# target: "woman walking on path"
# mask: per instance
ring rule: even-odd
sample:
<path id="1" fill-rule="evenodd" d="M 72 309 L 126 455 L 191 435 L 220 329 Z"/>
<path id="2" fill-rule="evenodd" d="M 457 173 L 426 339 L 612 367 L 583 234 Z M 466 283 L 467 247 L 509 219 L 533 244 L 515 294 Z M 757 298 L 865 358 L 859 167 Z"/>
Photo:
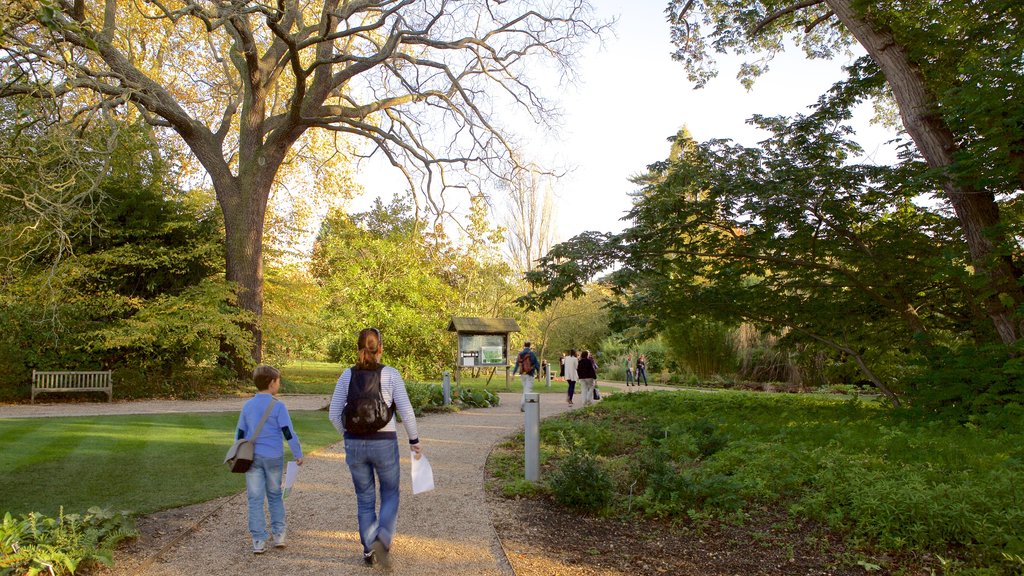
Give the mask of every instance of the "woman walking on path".
<path id="1" fill-rule="evenodd" d="M 585 407 L 593 401 L 594 393 L 594 388 L 596 384 L 596 364 L 590 357 L 590 353 L 587 349 L 581 352 L 581 356 L 578 361 L 577 374 L 582 385 L 583 403 Z"/>
<path id="2" fill-rule="evenodd" d="M 631 352 L 624 360 L 626 387 L 633 385 L 634 381 L 634 376 L 632 366 L 633 360 Z M 639 384 L 637 380 L 637 385 Z"/>
<path id="3" fill-rule="evenodd" d="M 415 417 L 402 377 L 395 368 L 380 364 L 383 350 L 380 333 L 375 327 L 360 331 L 357 346 L 357 364 L 345 370 L 338 380 L 330 405 L 329 416 L 332 423 L 344 437 L 345 455 L 356 493 L 358 527 L 366 564 L 378 564 L 387 570 L 391 567 L 390 550 L 397 523 L 400 469 L 395 411 L 400 415 L 412 450 L 418 459 L 421 451 Z M 379 515 L 377 510 L 375 476 L 380 485 L 380 500 Z"/>
<path id="4" fill-rule="evenodd" d="M 563 358 L 563 368 L 565 377 L 568 384 L 567 395 L 568 405 L 572 406 L 576 381 L 579 379 L 577 371 L 578 364 L 578 360 L 576 356 L 576 350 L 572 349 L 569 355 Z"/>
<path id="5" fill-rule="evenodd" d="M 648 386 L 648 383 L 646 373 L 646 356 L 642 353 L 638 358 L 636 364 L 636 383 L 639 387 L 640 379 L 643 378 L 644 386 Z"/>

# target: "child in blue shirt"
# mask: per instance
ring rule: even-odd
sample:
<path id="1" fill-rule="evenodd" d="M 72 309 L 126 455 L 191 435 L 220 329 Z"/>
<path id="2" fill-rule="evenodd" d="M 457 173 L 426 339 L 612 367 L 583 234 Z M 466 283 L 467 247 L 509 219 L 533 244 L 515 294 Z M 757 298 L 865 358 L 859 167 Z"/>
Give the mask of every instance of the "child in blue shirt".
<path id="1" fill-rule="evenodd" d="M 299 466 L 303 463 L 302 450 L 285 405 L 273 398 L 280 388 L 280 371 L 271 366 L 261 365 L 253 371 L 253 379 L 258 392 L 242 408 L 237 427 L 236 439 L 251 438 L 268 406 L 274 404 L 255 442 L 253 463 L 245 474 L 248 500 L 248 525 L 253 541 L 253 553 L 258 554 L 265 552 L 268 539 L 264 501 L 269 507 L 273 545 L 277 547 L 285 546 L 285 512 L 282 490 L 282 483 L 284 467 L 284 451 L 282 437 L 288 442 L 290 450 Z"/>

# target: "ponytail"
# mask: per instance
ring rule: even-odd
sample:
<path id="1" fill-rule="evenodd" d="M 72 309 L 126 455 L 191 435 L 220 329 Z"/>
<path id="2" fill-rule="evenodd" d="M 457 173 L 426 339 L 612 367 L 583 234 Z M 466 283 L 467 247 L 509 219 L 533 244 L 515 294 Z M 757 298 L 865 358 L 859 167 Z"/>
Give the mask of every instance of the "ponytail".
<path id="1" fill-rule="evenodd" d="M 381 336 L 379 330 L 373 327 L 362 330 L 359 334 L 357 348 L 357 358 L 356 367 L 360 369 L 374 369 L 378 366 L 377 357 L 381 349 Z"/>

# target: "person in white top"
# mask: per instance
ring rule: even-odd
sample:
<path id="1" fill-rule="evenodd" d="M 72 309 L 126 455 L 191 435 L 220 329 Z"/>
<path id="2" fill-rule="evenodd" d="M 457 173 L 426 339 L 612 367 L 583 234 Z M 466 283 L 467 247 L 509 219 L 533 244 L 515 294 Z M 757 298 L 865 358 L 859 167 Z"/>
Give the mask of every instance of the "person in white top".
<path id="1" fill-rule="evenodd" d="M 401 375 L 395 368 L 380 364 L 383 350 L 380 333 L 376 328 L 367 328 L 360 332 L 357 347 L 358 362 L 354 367 L 346 369 L 338 379 L 329 410 L 329 420 L 344 437 L 345 457 L 353 482 L 357 499 L 357 517 L 364 562 L 379 565 L 386 569 L 391 568 L 390 551 L 397 522 L 400 469 L 395 412 L 400 415 L 413 453 L 419 459 L 421 450 L 415 415 Z M 379 482 L 380 501 L 379 514 L 376 504 L 377 482 Z M 370 411 L 362 410 L 369 404 Z M 357 405 L 361 408 L 357 411 L 352 409 Z"/>
<path id="2" fill-rule="evenodd" d="M 567 400 L 569 405 L 573 405 L 573 398 L 575 390 L 575 384 L 578 379 L 578 375 L 577 371 L 578 363 L 577 353 L 575 349 L 571 349 L 569 355 L 564 358 L 564 363 L 565 377 L 568 384 L 567 395 Z"/>

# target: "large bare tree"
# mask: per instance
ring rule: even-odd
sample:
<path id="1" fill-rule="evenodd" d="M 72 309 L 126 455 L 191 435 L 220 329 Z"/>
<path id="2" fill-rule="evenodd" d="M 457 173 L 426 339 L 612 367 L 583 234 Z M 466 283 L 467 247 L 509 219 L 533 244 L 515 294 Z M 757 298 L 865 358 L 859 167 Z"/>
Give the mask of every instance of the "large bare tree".
<path id="1" fill-rule="evenodd" d="M 884 76 L 888 91 L 898 107 L 903 126 L 923 158 L 941 177 L 942 189 L 959 222 L 974 265 L 988 286 L 984 305 L 1003 344 L 1014 344 L 1022 335 L 1020 319 L 1014 312 L 1024 303 L 1024 292 L 1020 287 L 1021 269 L 1010 255 L 992 177 L 980 177 L 956 166 L 957 159 L 1000 144 L 997 138 L 977 137 L 977 125 L 959 133 L 949 122 L 937 92 L 954 87 L 942 84 L 944 74 L 960 74 L 952 82 L 964 83 L 965 55 L 971 53 L 978 61 L 981 50 L 1011 50 L 1019 45 L 1020 5 L 1012 0 L 980 0 L 976 2 L 942 2 L 935 0 L 912 0 L 896 3 L 879 0 L 669 0 L 668 12 L 676 45 L 675 57 L 683 62 L 700 85 L 715 73 L 712 51 L 759 55 L 758 59 L 744 65 L 740 73 L 746 82 L 765 70 L 771 57 L 783 49 L 785 39 L 795 40 L 811 57 L 830 57 L 853 42 L 861 45 Z M 988 140 L 977 150 L 969 153 L 965 147 L 969 140 Z M 941 30 L 945 36 L 936 38 L 936 30 Z M 1024 185 L 1024 176 L 1017 185 Z"/>
<path id="2" fill-rule="evenodd" d="M 519 170 L 514 179 L 508 183 L 508 202 L 503 217 L 504 224 L 507 230 L 506 245 L 513 269 L 521 275 L 533 269 L 539 259 L 549 250 L 556 240 L 555 217 L 555 207 L 552 187 L 550 182 L 555 176 L 533 169 Z"/>
<path id="3" fill-rule="evenodd" d="M 76 100 L 83 108 L 132 106 L 150 122 L 176 133 L 209 175 L 226 223 L 226 278 L 238 284 L 240 305 L 260 317 L 263 299 L 263 240 L 268 198 L 291 148 L 313 128 L 369 143 L 369 152 L 381 154 L 404 172 L 417 199 L 417 210 L 445 214 L 445 189 L 466 185 L 451 179 L 452 169 L 479 166 L 484 177 L 508 175 L 517 163 L 515 147 L 495 111 L 512 106 L 524 108 L 536 119 L 546 119 L 555 111 L 530 81 L 530 66 L 544 60 L 571 76 L 573 57 L 587 40 L 601 33 L 603 25 L 593 23 L 588 0 L 552 0 L 541 4 L 518 0 L 42 0 L 34 13 L 5 25 L 0 36 L 0 97 L 23 95 Z M 262 338 L 258 324 L 253 326 L 255 360 L 261 358 Z M 235 360 L 247 360 L 237 350 Z"/>

